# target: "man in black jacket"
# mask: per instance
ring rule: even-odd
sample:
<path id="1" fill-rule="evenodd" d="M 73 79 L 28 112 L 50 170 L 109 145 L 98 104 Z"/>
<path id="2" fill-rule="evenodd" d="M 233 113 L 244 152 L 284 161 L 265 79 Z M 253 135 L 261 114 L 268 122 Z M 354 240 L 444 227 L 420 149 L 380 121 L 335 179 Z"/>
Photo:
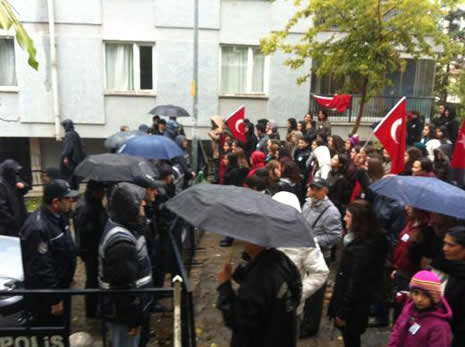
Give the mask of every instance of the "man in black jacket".
<path id="1" fill-rule="evenodd" d="M 296 346 L 297 342 L 296 309 L 299 304 L 302 293 L 302 285 L 300 275 L 297 268 L 285 254 L 275 249 L 266 249 L 261 246 L 246 242 L 243 257 L 245 262 L 237 267 L 233 275 L 231 264 L 226 264 L 218 275 L 219 286 L 218 291 L 219 295 L 217 307 L 222 311 L 226 326 L 232 329 L 231 347 L 289 347 Z M 240 284 L 237 293 L 232 289 L 231 278 Z"/>
<path id="2" fill-rule="evenodd" d="M 28 190 L 25 184 L 18 179 L 18 173 L 21 169 L 21 167 L 15 160 L 7 159 L 0 166 L 0 235 L 17 236 L 27 216 L 27 212 L 24 201 L 24 195 Z"/>
<path id="3" fill-rule="evenodd" d="M 77 189 L 79 183 L 76 178 L 73 174 L 74 170 L 79 163 L 86 157 L 86 155 L 81 139 L 79 135 L 74 129 L 74 124 L 72 120 L 66 119 L 61 123 L 65 130 L 65 136 L 63 140 L 63 146 L 60 163 L 60 173 L 62 178 L 68 181 L 73 189 Z"/>
<path id="4" fill-rule="evenodd" d="M 25 276 L 25 288 L 30 289 L 64 289 L 69 288 L 72 281 L 76 265 L 76 249 L 72 239 L 68 223 L 64 217 L 71 209 L 72 199 L 78 197 L 78 192 L 71 190 L 69 185 L 65 180 L 58 179 L 45 186 L 42 205 L 29 216 L 20 232 Z M 38 298 L 33 296 L 28 298 L 28 308 L 35 318 L 35 324 L 42 326 L 47 326 L 59 324 L 64 324 L 67 300 L 58 296 L 42 296 Z"/>

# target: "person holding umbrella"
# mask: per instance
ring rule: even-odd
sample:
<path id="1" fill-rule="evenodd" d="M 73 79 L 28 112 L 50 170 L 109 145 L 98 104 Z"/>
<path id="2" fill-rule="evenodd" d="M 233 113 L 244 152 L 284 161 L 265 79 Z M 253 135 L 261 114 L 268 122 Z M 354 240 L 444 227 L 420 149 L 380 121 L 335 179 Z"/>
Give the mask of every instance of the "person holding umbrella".
<path id="1" fill-rule="evenodd" d="M 223 268 L 218 275 L 218 300 L 217 307 L 222 313 L 226 326 L 232 329 L 231 347 L 269 347 L 296 346 L 297 340 L 296 310 L 300 302 L 302 291 L 302 285 L 299 271 L 292 261 L 283 253 L 274 248 L 268 248 L 249 242 L 244 242 L 243 262 L 237 267 L 233 274 L 231 264 L 225 264 Z M 240 285 L 237 293 L 232 289 L 232 279 Z"/>
<path id="2" fill-rule="evenodd" d="M 231 264 L 225 265 L 218 274 L 218 308 L 222 311 L 225 324 L 232 329 L 231 346 L 246 347 L 250 346 L 259 347 L 264 346 L 271 347 L 296 346 L 296 309 L 301 300 L 302 284 L 298 269 L 286 255 L 275 248 L 280 247 L 315 247 L 312 229 L 300 212 L 294 208 L 275 201 L 265 194 L 241 187 L 218 185 L 198 184 L 180 193 L 166 204 L 167 208 L 194 226 L 201 227 L 207 232 L 215 232 L 244 242 L 243 262 L 233 272 Z M 237 292 L 232 289 L 232 279 L 240 284 Z"/>

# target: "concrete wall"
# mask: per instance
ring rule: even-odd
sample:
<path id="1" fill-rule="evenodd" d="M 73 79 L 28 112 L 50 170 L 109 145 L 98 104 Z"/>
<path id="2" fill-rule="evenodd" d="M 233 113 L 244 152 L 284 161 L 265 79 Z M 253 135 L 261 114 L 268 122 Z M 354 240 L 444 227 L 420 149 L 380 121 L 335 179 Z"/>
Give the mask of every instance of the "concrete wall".
<path id="1" fill-rule="evenodd" d="M 192 99 L 190 92 L 193 67 L 193 0 L 100 0 L 83 0 L 78 2 L 55 1 L 55 11 L 58 79 L 61 119 L 70 118 L 75 121 L 77 129 L 83 138 L 104 138 L 112 134 L 124 123 L 135 129 L 142 123 L 151 124 L 151 116 L 146 113 L 156 104 L 172 103 L 182 106 L 192 113 Z M 200 0 L 199 69 L 199 115 L 200 135 L 204 137 L 210 125 L 209 118 L 216 114 L 226 117 L 241 104 L 246 105 L 246 117 L 254 120 L 265 117 L 277 120 L 284 127 L 289 116 L 301 117 L 308 108 L 309 82 L 298 87 L 295 82 L 299 74 L 282 65 L 285 57 L 279 54 L 271 55 L 269 67 L 269 88 L 264 98 L 222 98 L 219 92 L 220 44 L 252 45 L 257 47 L 261 38 L 281 28 L 294 11 L 292 3 L 285 0 L 274 1 Z M 13 0 L 12 5 L 17 9 L 24 24 L 35 43 L 39 68 L 38 73 L 28 66 L 26 53 L 15 43 L 15 51 L 18 88 L 10 92 L 0 91 L 0 117 L 11 122 L 1 122 L 0 136 L 47 138 L 55 138 L 55 129 L 52 102 L 47 1 L 41 0 L 21 1 Z M 117 95 L 107 93 L 104 89 L 104 41 L 142 42 L 154 44 L 153 67 L 155 76 L 153 93 L 126 93 L 131 95 Z M 293 32 L 299 36 L 308 23 L 298 24 Z M 192 119 L 181 119 L 189 135 Z M 0 37 L 8 33 L 0 32 Z"/>

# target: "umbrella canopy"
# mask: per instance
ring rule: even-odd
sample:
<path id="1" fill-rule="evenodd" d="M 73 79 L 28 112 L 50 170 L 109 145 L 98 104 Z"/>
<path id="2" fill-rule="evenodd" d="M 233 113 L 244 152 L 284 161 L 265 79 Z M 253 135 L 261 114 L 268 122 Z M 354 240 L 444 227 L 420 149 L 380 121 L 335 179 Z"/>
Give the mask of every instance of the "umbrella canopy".
<path id="1" fill-rule="evenodd" d="M 121 146 L 118 153 L 121 153 L 138 156 L 148 159 L 170 160 L 170 159 L 184 155 L 184 153 L 180 147 L 172 140 L 166 136 L 152 135 L 146 135 L 142 136 L 138 136 L 131 139 Z"/>
<path id="2" fill-rule="evenodd" d="M 150 114 L 155 115 L 177 118 L 180 117 L 190 117 L 190 114 L 183 108 L 179 106 L 171 105 L 158 105 L 149 112 Z"/>
<path id="3" fill-rule="evenodd" d="M 154 171 L 148 162 L 142 158 L 133 156 L 107 153 L 104 154 L 90 155 L 77 166 L 74 172 L 74 175 L 86 179 L 104 182 L 133 182 L 143 186 L 154 186 L 157 181 L 153 178 L 158 178 L 158 173 Z"/>
<path id="4" fill-rule="evenodd" d="M 294 208 L 274 200 L 271 197 L 246 188 L 208 184 L 198 184 L 182 192 L 167 202 L 166 207 L 174 212 L 191 224 L 202 229 L 243 240 L 266 247 L 315 247 L 311 227 L 302 215 Z"/>
<path id="5" fill-rule="evenodd" d="M 434 212 L 462 219 L 465 219 L 465 191 L 445 182 L 433 177 L 401 176 L 390 176 L 370 185 L 370 189 L 377 193 L 402 202 L 413 207 L 427 211 Z"/>
<path id="6" fill-rule="evenodd" d="M 125 142 L 131 138 L 135 137 L 136 136 L 145 135 L 147 134 L 141 131 L 136 130 L 134 131 L 120 131 L 112 135 L 105 140 L 104 144 L 105 148 L 110 149 L 117 149 L 121 147 Z"/>

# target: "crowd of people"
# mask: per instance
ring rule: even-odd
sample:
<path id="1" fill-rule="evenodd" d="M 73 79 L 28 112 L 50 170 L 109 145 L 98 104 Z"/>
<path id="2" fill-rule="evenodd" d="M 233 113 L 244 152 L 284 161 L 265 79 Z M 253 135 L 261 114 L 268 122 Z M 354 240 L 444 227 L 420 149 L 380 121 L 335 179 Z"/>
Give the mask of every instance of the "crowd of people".
<path id="1" fill-rule="evenodd" d="M 316 247 L 268 249 L 246 242 L 241 263 L 234 271 L 228 263 L 218 274 L 218 305 L 226 324 L 233 332 L 231 346 L 295 346 L 299 338 L 317 335 L 322 316 L 324 297 L 330 287 L 332 294 L 327 313 L 342 334 L 346 346 L 360 346 L 362 335 L 370 324 L 389 325 L 389 306 L 394 306 L 395 323 L 389 346 L 465 346 L 465 267 L 465 228 L 462 221 L 445 215 L 423 211 L 376 194 L 368 187 L 391 172 L 389 152 L 368 143 L 363 144 L 355 133 L 346 138 L 333 134 L 328 116 L 323 109 L 315 120 L 309 113 L 300 121 L 289 117 L 285 138 L 281 138 L 276 120 L 259 119 L 256 124 L 246 120 L 246 143 L 234 139 L 221 118 L 212 117 L 211 154 L 215 164 L 214 183 L 248 188 L 272 196 L 274 200 L 297 209 L 311 226 Z M 78 200 L 78 182 L 72 172 L 85 156 L 85 151 L 71 121 L 63 122 L 66 132 L 59 169 L 47 168 L 43 173 L 44 191 L 42 205 L 28 217 L 24 202 L 27 185 L 19 179 L 20 165 L 10 158 L 0 165 L 0 235 L 21 236 L 23 252 L 26 288 L 70 288 L 73 279 L 78 254 L 84 262 L 86 271 L 86 288 L 129 288 L 162 287 L 166 274 L 176 271 L 167 231 L 176 217 L 164 205 L 195 176 L 190 166 L 187 140 L 179 123 L 154 116 L 152 127 L 140 127 L 139 131 L 171 137 L 185 151 L 185 157 L 152 163 L 159 174 L 154 181 L 141 177 L 131 183 L 87 182 L 85 194 Z M 454 184 L 456 179 L 448 164 L 457 135 L 458 122 L 442 107 L 439 115 L 426 125 L 417 111 L 409 115 L 403 175 L 436 177 Z M 87 318 L 104 317 L 111 323 L 113 344 L 120 346 L 144 346 L 148 339 L 150 312 L 167 310 L 150 295 L 122 295 L 104 297 L 103 304 L 96 296 L 86 295 L 85 305 Z M 30 320 L 39 325 L 53 325 L 61 321 L 70 303 L 68 298 L 59 296 L 44 300 L 28 300 Z M 327 279 L 332 263 L 338 267 L 334 282 Z M 235 241 L 228 236 L 220 241 L 220 247 L 230 247 Z M 77 247 L 70 230 L 71 219 L 79 240 Z M 180 230 L 173 230 L 174 237 L 180 242 Z M 239 291 L 233 290 L 232 281 L 239 283 Z"/>
<path id="2" fill-rule="evenodd" d="M 169 228 L 179 247 L 181 243 L 182 224 L 174 222 L 176 216 L 165 208 L 165 203 L 178 192 L 186 187 L 193 176 L 187 151 L 187 141 L 178 124 L 171 120 L 167 122 L 155 116 L 152 128 L 159 134 L 163 133 L 163 123 L 177 125 L 172 129 L 168 126 L 166 136 L 172 137 L 186 155 L 170 160 L 148 161 L 153 167 L 153 177 L 142 175 L 135 177 L 129 182 L 108 182 L 88 180 L 83 196 L 79 197 L 79 177 L 73 174 L 76 167 L 85 157 L 85 149 L 71 120 L 62 121 L 65 132 L 59 168 L 45 168 L 42 173 L 43 194 L 41 206 L 28 215 L 24 198 L 30 187 L 21 179 L 21 167 L 13 158 L 0 163 L 0 235 L 20 237 L 22 250 L 24 271 L 24 285 L 26 289 L 66 289 L 71 287 L 75 274 L 78 255 L 85 265 L 86 288 L 117 289 L 144 288 L 163 288 L 167 273 L 173 276 L 179 272 L 168 233 Z M 104 318 L 111 328 L 113 346 L 146 346 L 150 337 L 150 312 L 164 312 L 172 310 L 151 294 L 125 294 L 102 296 L 91 294 L 85 296 L 85 313 L 87 319 Z M 39 298 L 33 295 L 25 297 L 24 323 L 35 326 L 63 326 L 69 317 L 71 300 L 69 296 L 48 296 Z"/>
<path id="3" fill-rule="evenodd" d="M 289 302 L 274 299 L 278 293 L 269 293 L 271 288 L 280 288 L 280 284 L 273 283 L 279 276 L 265 258 L 265 251 L 248 246 L 244 248 L 244 260 L 234 272 L 226 264 L 219 274 L 219 307 L 224 315 L 225 322 L 233 331 L 233 346 L 268 346 L 295 345 L 297 338 L 317 335 L 322 314 L 324 296 L 328 286 L 333 287 L 327 314 L 341 331 L 346 346 L 361 346 L 361 336 L 369 326 L 388 326 L 390 308 L 394 307 L 395 324 L 389 346 L 423 345 L 428 346 L 461 346 L 465 344 L 465 317 L 462 311 L 465 302 L 458 293 L 465 294 L 465 228 L 462 221 L 445 215 L 420 210 L 374 193 L 368 186 L 390 174 L 390 157 L 388 152 L 369 143 L 362 144 L 357 134 L 344 138 L 333 134 L 326 111 L 320 111 L 316 120 L 308 113 L 301 122 L 293 118 L 288 119 L 286 137 L 281 139 L 274 120 L 259 119 L 255 125 L 246 120 L 246 143 L 234 139 L 219 117 L 212 117 L 211 139 L 213 156 L 216 160 L 216 183 L 249 188 L 274 196 L 287 192 L 296 199 L 291 205 L 300 211 L 312 227 L 319 255 L 307 255 L 307 261 L 289 256 L 300 271 L 303 288 L 310 288 L 293 307 L 297 322 L 295 332 L 290 328 L 288 315 L 272 315 L 281 306 L 281 311 Z M 418 112 L 408 113 L 407 148 L 404 158 L 404 169 L 399 175 L 436 177 L 458 186 L 457 177 L 448 165 L 457 136 L 458 123 L 442 105 L 439 114 L 427 125 Z M 327 282 L 327 269 L 335 259 L 340 254 L 335 284 Z M 229 248 L 235 240 L 227 237 L 220 241 L 220 246 Z M 298 288 L 283 276 L 279 280 L 286 282 L 293 294 Z M 236 294 L 229 283 L 233 280 L 240 284 Z M 258 276 L 255 271 L 264 271 L 269 277 L 269 284 L 263 275 Z M 276 334 L 276 326 L 281 326 L 280 334 Z M 285 265 L 278 261 L 276 268 Z M 403 294 L 411 292 L 409 299 Z M 435 326 L 442 327 L 432 333 Z M 264 289 L 265 282 L 271 287 Z"/>

